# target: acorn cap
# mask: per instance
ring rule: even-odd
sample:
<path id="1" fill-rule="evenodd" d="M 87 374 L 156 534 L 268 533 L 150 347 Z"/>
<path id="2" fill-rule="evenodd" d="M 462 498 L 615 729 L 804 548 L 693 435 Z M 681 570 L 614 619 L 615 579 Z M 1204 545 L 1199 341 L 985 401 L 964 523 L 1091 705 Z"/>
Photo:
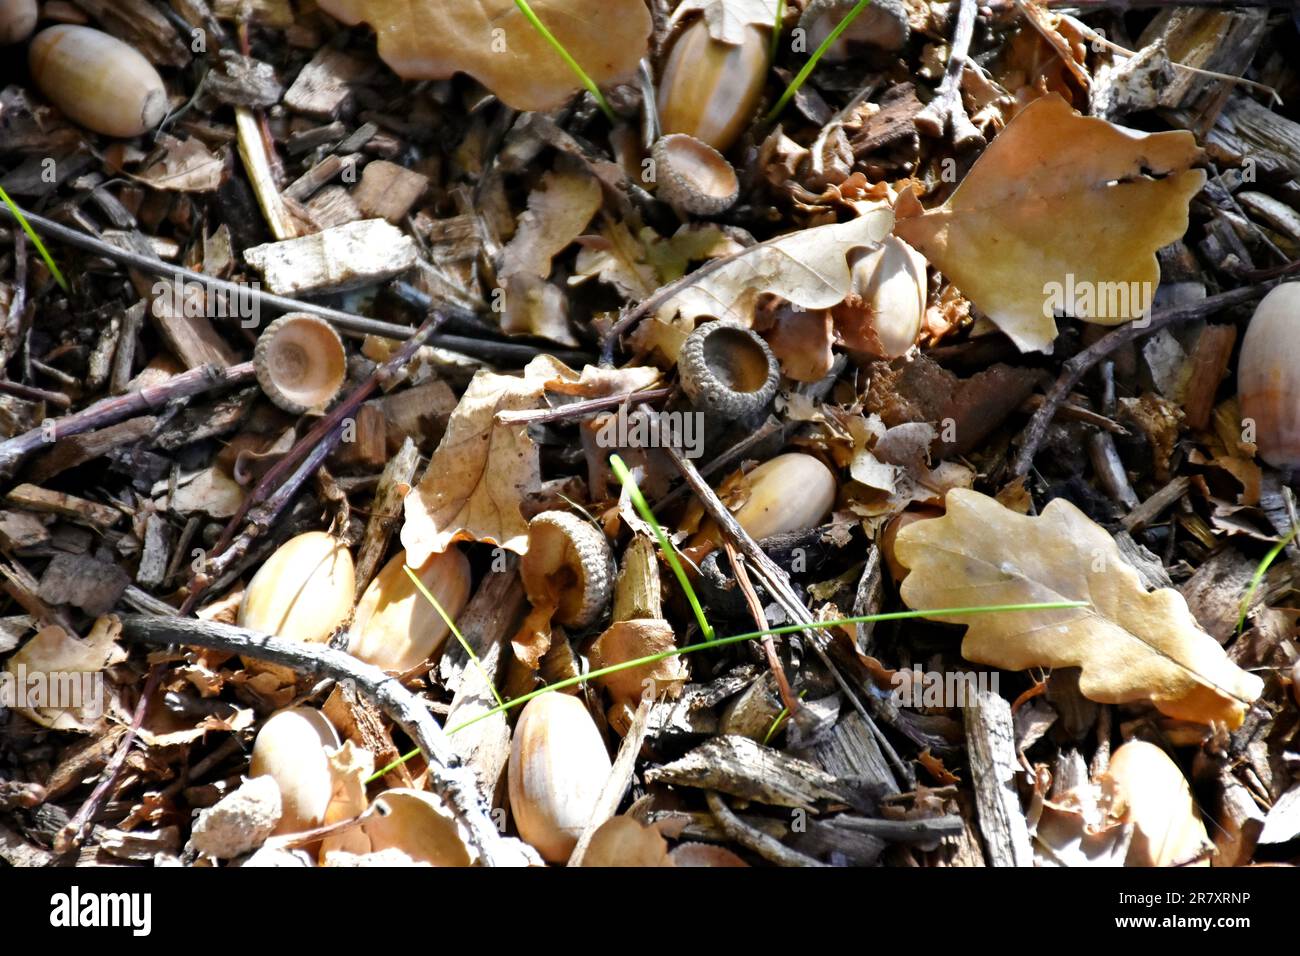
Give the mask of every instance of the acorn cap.
<path id="1" fill-rule="evenodd" d="M 554 510 L 540 513 L 529 522 L 528 549 L 521 561 L 520 573 L 528 598 L 535 604 L 557 602 L 553 619 L 562 625 L 579 628 L 592 624 L 610 602 L 614 572 L 613 557 L 604 534 L 582 519 L 568 512 Z"/>
<path id="2" fill-rule="evenodd" d="M 865 44 L 891 51 L 900 49 L 910 37 L 910 27 L 906 10 L 901 0 L 873 0 L 854 20 L 825 54 L 827 61 L 840 61 L 850 57 L 849 44 Z M 809 49 L 816 49 L 856 4 L 856 0 L 812 0 L 800 18 L 799 26 L 806 31 Z"/>
<path id="3" fill-rule="evenodd" d="M 715 148 L 688 135 L 679 133 L 662 136 L 653 147 L 652 154 L 655 164 L 658 196 L 680 211 L 705 216 L 716 215 L 733 205 L 739 193 L 739 180 L 730 163 Z"/>
<path id="4" fill-rule="evenodd" d="M 307 313 L 288 313 L 268 325 L 259 337 L 254 354 L 256 376 L 263 391 L 277 406 L 293 414 L 321 411 L 331 403 L 343 385 L 347 370 L 346 350 L 338 334 L 326 321 Z"/>
<path id="5" fill-rule="evenodd" d="M 742 421 L 753 418 L 769 404 L 775 395 L 779 379 L 779 364 L 767 344 L 756 333 L 732 321 L 719 320 L 702 324 L 687 337 L 678 356 L 678 369 L 682 387 L 696 409 L 712 417 L 728 421 Z"/>

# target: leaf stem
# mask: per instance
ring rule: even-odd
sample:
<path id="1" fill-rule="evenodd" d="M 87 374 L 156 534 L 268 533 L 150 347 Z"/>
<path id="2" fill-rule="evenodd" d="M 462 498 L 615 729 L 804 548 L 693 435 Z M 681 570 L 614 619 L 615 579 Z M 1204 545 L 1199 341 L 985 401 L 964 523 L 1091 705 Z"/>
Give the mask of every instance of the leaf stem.
<path id="1" fill-rule="evenodd" d="M 706 640 L 713 640 L 714 632 L 706 617 L 699 600 L 677 556 L 676 551 L 662 527 L 657 520 L 627 467 L 618 455 L 612 455 L 609 460 L 611 468 L 622 485 L 626 487 L 634 505 L 644 520 L 651 525 L 662 549 L 690 604 Z"/>
<path id="2" fill-rule="evenodd" d="M 603 112 L 611 123 L 616 122 L 616 117 L 612 108 L 598 87 L 562 44 L 541 21 L 526 0 L 515 0 L 516 6 L 533 27 L 559 55 L 581 83 L 591 94 Z"/>
<path id="3" fill-rule="evenodd" d="M 447 735 L 453 735 L 480 721 L 515 708 L 543 694 L 558 691 L 616 672 L 659 662 L 673 656 L 733 645 L 769 635 L 776 635 L 862 623 L 912 619 L 933 616 L 959 616 L 1006 612 L 1042 610 L 1072 609 L 1092 606 L 1086 601 L 1064 601 L 1056 602 L 945 608 L 881 613 L 802 624 L 785 625 L 711 640 L 642 657 L 601 668 L 539 688 L 482 713 L 447 731 Z M 420 755 L 417 749 L 403 755 L 368 778 L 367 783 L 378 779 L 406 761 Z"/>
<path id="4" fill-rule="evenodd" d="M 21 211 L 4 189 L 0 186 L 0 200 L 7 206 L 46 264 L 55 280 L 65 293 L 70 293 L 70 288 L 66 280 L 42 241 Z"/>
<path id="5" fill-rule="evenodd" d="M 859 15 L 866 9 L 872 0 L 860 0 L 835 27 L 789 84 L 777 103 L 765 117 L 765 122 L 771 122 L 777 117 L 805 82 L 827 50 Z"/>

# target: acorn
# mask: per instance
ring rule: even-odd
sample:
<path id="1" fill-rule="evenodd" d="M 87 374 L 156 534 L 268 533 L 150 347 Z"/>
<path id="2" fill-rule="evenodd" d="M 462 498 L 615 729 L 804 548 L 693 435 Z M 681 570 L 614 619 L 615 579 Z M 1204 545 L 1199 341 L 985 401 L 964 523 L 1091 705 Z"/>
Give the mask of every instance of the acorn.
<path id="1" fill-rule="evenodd" d="M 259 337 L 254 353 L 255 372 L 262 390 L 273 403 L 292 414 L 318 413 L 324 410 L 339 393 L 347 375 L 347 356 L 342 340 L 330 324 L 310 313 L 287 313 L 268 325 Z"/>
<path id="2" fill-rule="evenodd" d="M 750 536 L 759 540 L 779 534 L 798 532 L 818 526 L 834 504 L 837 488 L 835 476 L 819 459 L 805 453 L 788 453 L 773 458 L 753 469 L 747 476 L 750 492 L 748 499 L 735 514 L 735 518 Z"/>
<path id="3" fill-rule="evenodd" d="M 1161 748 L 1147 742 L 1134 740 L 1123 745 L 1112 755 L 1108 768 L 1099 781 L 1112 813 L 1118 813 L 1134 830 L 1125 866 L 1157 867 L 1184 864 L 1200 855 L 1211 846 L 1206 829 L 1197 811 L 1190 788 L 1180 769 Z M 1209 866 L 1209 859 L 1200 859 L 1197 865 Z"/>
<path id="4" fill-rule="evenodd" d="M 568 858 L 596 809 L 598 798 L 613 767 L 600 734 L 585 706 L 578 698 L 555 691 L 538 696 L 526 704 L 515 728 L 508 771 L 508 785 L 512 814 L 520 836 L 550 862 L 562 862 Z"/>
<path id="5" fill-rule="evenodd" d="M 370 843 L 370 852 L 374 853 L 396 848 L 416 862 L 441 867 L 464 867 L 472 864 L 467 835 L 450 810 L 438 797 L 428 792 L 395 787 L 380 794 L 375 801 L 378 812 L 368 817 L 362 828 Z"/>
<path id="6" fill-rule="evenodd" d="M 391 672 L 403 673 L 425 662 L 441 647 L 450 630 L 445 620 L 417 588 L 406 570 L 406 554 L 404 550 L 386 564 L 365 590 L 357 606 L 348 650 L 353 656 Z M 445 552 L 432 554 L 415 573 L 453 621 L 467 604 L 471 589 L 470 562 L 454 545 Z"/>
<path id="7" fill-rule="evenodd" d="M 1295 344 L 1300 338 L 1300 282 L 1280 284 L 1268 293 L 1257 306 L 1243 339 L 1238 366 L 1239 401 L 1244 427 L 1243 438 L 1249 442 L 1251 430 L 1260 457 L 1269 464 L 1282 469 L 1300 469 L 1300 363 L 1296 361 Z"/>
<path id="8" fill-rule="evenodd" d="M 528 598 L 535 605 L 555 604 L 553 619 L 556 623 L 574 628 L 587 627 L 596 621 L 610 602 L 614 575 L 614 560 L 607 540 L 602 532 L 587 522 L 568 512 L 553 510 L 540 513 L 529 522 L 528 549 L 520 563 L 520 575 Z"/>
<path id="9" fill-rule="evenodd" d="M 753 118 L 761 98 L 768 67 L 768 32 L 755 26 L 745 27 L 743 43 L 734 45 L 715 39 L 710 35 L 707 23 L 701 17 L 676 36 L 665 63 L 656 98 L 662 132 L 666 134 L 686 134 L 719 151 L 727 151 Z"/>
<path id="10" fill-rule="evenodd" d="M 325 642 L 347 619 L 352 609 L 355 587 L 352 557 L 344 543 L 328 533 L 316 531 L 301 534 L 286 541 L 264 562 L 245 589 L 237 619 L 239 626 L 291 640 L 313 643 Z"/>
<path id="11" fill-rule="evenodd" d="M 322 826 L 333 792 L 333 777 L 329 764 L 329 753 L 340 745 L 336 730 L 319 711 L 304 706 L 278 711 L 265 722 L 255 738 L 248 777 L 270 776 L 280 788 L 282 812 L 274 834 L 294 833 Z"/>
<path id="12" fill-rule="evenodd" d="M 36 0 L 0 0 L 0 45 L 9 45 L 25 41 L 33 32 L 38 21 L 39 15 Z"/>
<path id="13" fill-rule="evenodd" d="M 656 179 L 656 194 L 676 210 L 701 216 L 711 216 L 721 213 L 734 204 L 739 193 L 739 178 L 729 162 L 713 147 L 689 135 L 678 133 L 661 137 L 652 148 Z"/>
<path id="14" fill-rule="evenodd" d="M 29 50 L 30 71 L 37 86 L 65 115 L 89 129 L 106 135 L 125 138 L 137 136 L 157 126 L 168 113 L 168 97 L 162 78 L 146 58 L 126 43 L 106 33 L 85 26 L 59 25 L 42 30 L 31 42 Z"/>
<path id="15" fill-rule="evenodd" d="M 872 250 L 859 250 L 852 254 L 851 276 L 853 296 L 852 300 L 831 309 L 837 320 L 849 319 L 847 327 L 862 327 L 866 342 L 849 342 L 850 348 L 878 358 L 895 358 L 906 354 L 916 342 L 924 318 L 928 296 L 927 263 L 923 256 L 904 241 L 891 235 Z M 865 324 L 853 321 L 853 310 L 867 309 L 869 322 Z"/>
<path id="16" fill-rule="evenodd" d="M 914 505 L 903 510 L 888 520 L 880 533 L 877 543 L 879 550 L 892 579 L 896 584 L 900 584 L 907 575 L 909 570 L 897 559 L 895 547 L 898 532 L 908 525 L 918 521 L 943 516 L 945 510 L 925 505 Z"/>
<path id="17" fill-rule="evenodd" d="M 888 51 L 899 50 L 906 42 L 911 34 L 906 9 L 900 0 L 873 0 L 825 52 L 824 59 L 831 63 L 852 59 L 856 45 L 869 45 Z M 805 31 L 808 51 L 817 50 L 844 17 L 856 6 L 857 0 L 812 0 L 800 18 L 799 27 Z"/>

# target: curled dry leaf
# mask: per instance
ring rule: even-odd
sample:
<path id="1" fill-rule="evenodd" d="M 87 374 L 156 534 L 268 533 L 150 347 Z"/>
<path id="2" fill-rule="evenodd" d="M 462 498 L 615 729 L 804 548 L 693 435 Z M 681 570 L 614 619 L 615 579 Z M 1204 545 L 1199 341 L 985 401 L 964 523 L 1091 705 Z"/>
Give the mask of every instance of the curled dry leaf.
<path id="1" fill-rule="evenodd" d="M 676 645 L 671 625 L 663 619 L 634 619 L 613 623 L 592 645 L 588 652 L 591 668 L 595 670 L 674 649 Z M 648 690 L 656 697 L 663 693 L 672 698 L 678 697 L 689 675 L 685 663 L 679 655 L 658 662 L 627 669 L 597 678 L 596 682 L 608 691 L 616 708 L 620 704 L 633 705 Z"/>
<path id="2" fill-rule="evenodd" d="M 380 57 L 404 79 L 445 79 L 457 72 L 466 72 L 485 85 L 505 103 L 518 110 L 535 111 L 556 109 L 581 88 L 578 79 L 558 54 L 521 13 L 514 0 L 320 0 L 320 8 L 350 26 L 365 21 L 376 29 Z M 531 0 L 532 10 L 595 83 L 602 85 L 632 77 L 646 49 L 651 29 L 650 13 L 642 0 Z"/>
<path id="3" fill-rule="evenodd" d="M 1017 514 L 991 498 L 968 489 L 950 490 L 944 517 L 916 522 L 900 530 L 894 547 L 898 560 L 911 571 L 900 588 L 905 603 L 917 609 L 1081 600 L 1091 602 L 1087 608 L 993 613 L 970 616 L 934 615 L 934 619 L 968 626 L 961 653 L 972 661 L 1010 669 L 1080 667 L 1080 692 L 1103 704 L 1148 700 L 1168 716 L 1202 723 L 1221 722 L 1235 729 L 1264 686 L 1260 678 L 1238 668 L 1211 636 L 1200 628 L 1181 594 L 1170 588 L 1146 592 L 1136 569 L 1127 563 L 1110 535 L 1065 499 L 1053 499 L 1036 518 Z"/>
<path id="4" fill-rule="evenodd" d="M 549 277 L 553 258 L 580 236 L 602 203 L 601 187 L 596 179 L 582 168 L 560 167 L 543 175 L 541 188 L 534 190 L 529 196 L 527 209 L 519 218 L 518 230 L 504 249 L 500 275 L 505 278 L 521 273 L 531 274 L 541 279 Z"/>
<path id="5" fill-rule="evenodd" d="M 1142 133 L 1078 114 L 1060 96 L 1050 95 L 1032 102 L 995 138 L 951 197 L 940 207 L 923 213 L 911 192 L 899 196 L 895 234 L 920 251 L 1024 351 L 1047 351 L 1057 334 L 1053 310 L 1103 325 L 1116 325 L 1144 314 L 1160 277 L 1155 250 L 1183 236 L 1188 226 L 1188 204 L 1205 182 L 1205 171 L 1189 168 L 1202 157 L 1192 132 Z"/>
<path id="6" fill-rule="evenodd" d="M 10 704 L 25 701 L 33 706 L 13 706 L 23 716 L 48 729 L 85 732 L 100 730 L 104 725 L 104 715 L 114 700 L 103 673 L 106 668 L 125 660 L 128 654 L 117 642 L 122 628 L 116 616 L 105 616 L 97 619 L 90 633 L 84 640 L 68 634 L 63 628 L 53 625 L 43 628 L 8 659 L 5 673 L 0 675 L 0 703 Z M 81 701 L 78 707 L 51 706 L 64 699 Z"/>
<path id="7" fill-rule="evenodd" d="M 685 0 L 673 13 L 674 22 L 679 21 L 687 15 L 697 11 L 701 12 L 711 38 L 733 45 L 744 43 L 747 28 L 753 26 L 771 29 L 776 21 L 778 0 Z"/>
<path id="8" fill-rule="evenodd" d="M 529 363 L 521 376 L 480 371 L 474 377 L 449 419 L 447 429 L 419 485 L 404 500 L 405 523 L 400 537 L 410 565 L 419 568 L 433 552 L 441 552 L 458 540 L 489 542 L 521 554 L 526 553 L 528 524 L 519 508 L 525 497 L 539 490 L 541 483 L 538 450 L 524 423 L 497 420 L 498 412 L 544 408 L 546 391 L 591 398 L 646 388 L 658 381 L 659 373 L 653 368 L 604 369 L 587 366 L 579 374 L 551 356 L 542 354 Z"/>
<path id="9" fill-rule="evenodd" d="M 657 346 L 667 358 L 675 360 L 682 343 L 700 317 L 734 319 L 749 327 L 759 296 L 768 293 L 786 300 L 797 307 L 810 310 L 828 309 L 844 301 L 853 288 L 849 256 L 856 249 L 871 248 L 886 238 L 893 223 L 892 212 L 881 203 L 853 220 L 797 231 L 748 248 L 670 298 L 654 317 L 642 323 L 633 337 L 638 348 L 647 351 Z"/>
<path id="10" fill-rule="evenodd" d="M 449 419 L 445 433 L 420 484 L 405 499 L 401 539 L 409 564 L 419 568 L 434 552 L 441 552 L 458 540 L 485 541 L 522 554 L 526 550 L 527 522 L 519 510 L 524 497 L 541 487 L 538 448 L 529 435 L 526 424 L 497 423 L 495 416 L 501 411 L 541 408 L 546 381 L 559 375 L 564 366 L 550 356 L 539 356 L 518 376 L 481 371 L 476 374 Z"/>

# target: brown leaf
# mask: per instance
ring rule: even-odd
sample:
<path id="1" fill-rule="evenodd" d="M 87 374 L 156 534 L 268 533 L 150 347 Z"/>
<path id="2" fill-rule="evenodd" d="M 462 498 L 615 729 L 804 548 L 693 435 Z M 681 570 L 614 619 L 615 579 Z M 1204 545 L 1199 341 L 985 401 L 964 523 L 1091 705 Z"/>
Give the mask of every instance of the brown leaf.
<path id="1" fill-rule="evenodd" d="M 404 500 L 405 521 L 400 537 L 410 565 L 420 567 L 431 554 L 442 552 L 459 540 L 485 541 L 522 554 L 527 550 L 527 523 L 519 508 L 526 496 L 539 490 L 541 481 L 538 450 L 524 423 L 500 423 L 494 418 L 500 411 L 541 408 L 546 381 L 574 373 L 553 357 L 542 355 L 530 362 L 521 377 L 478 371 L 451 415 L 444 435 L 420 483 Z"/>
<path id="2" fill-rule="evenodd" d="M 104 714 L 115 702 L 103 673 L 104 669 L 127 659 L 126 651 L 117 644 L 122 626 L 116 617 L 106 616 L 97 619 L 90 633 L 84 640 L 70 635 L 56 624 L 43 628 L 8 659 L 4 675 L 0 673 L 0 703 L 13 708 L 34 722 L 49 729 L 87 732 L 105 727 Z M 80 706 L 59 706 L 65 701 L 78 702 Z"/>
<path id="3" fill-rule="evenodd" d="M 523 272 L 544 280 L 549 277 L 554 257 L 578 238 L 601 205 L 602 197 L 599 182 L 583 169 L 562 167 L 544 174 L 541 187 L 530 194 L 526 211 L 520 215 L 518 230 L 503 251 L 500 275 L 505 279 Z"/>
<path id="4" fill-rule="evenodd" d="M 946 515 L 908 525 L 898 533 L 894 553 L 910 571 L 900 590 L 905 603 L 916 609 L 1084 600 L 1092 603 L 1088 608 L 991 613 L 971 616 L 934 615 L 934 619 L 968 626 L 961 653 L 969 660 L 1010 669 L 1081 667 L 1079 686 L 1084 696 L 1104 704 L 1148 700 L 1168 716 L 1204 723 L 1220 721 L 1233 728 L 1240 726 L 1248 706 L 1262 693 L 1262 679 L 1235 667 L 1215 640 L 1198 626 L 1181 594 L 1169 588 L 1148 592 L 1109 534 L 1063 498 L 1051 501 L 1037 518 L 1017 514 L 978 492 L 956 488 L 948 493 Z"/>
<path id="5" fill-rule="evenodd" d="M 658 619 L 636 619 L 614 623 L 592 644 L 588 653 L 593 670 L 672 650 L 676 647 L 673 629 L 667 621 Z M 679 656 L 672 656 L 658 662 L 634 667 L 596 678 L 596 682 L 609 692 L 615 705 L 622 703 L 633 704 L 650 688 L 655 696 L 665 693 L 672 698 L 678 697 L 689 675 L 684 662 Z"/>
<path id="6" fill-rule="evenodd" d="M 1064 99 L 1052 94 L 1030 103 L 994 140 L 950 198 L 939 208 L 922 213 L 910 192 L 900 196 L 894 233 L 918 249 L 1023 350 L 1047 351 L 1056 335 L 1053 306 L 1091 322 L 1111 326 L 1139 317 L 1148 307 L 1160 273 L 1155 251 L 1187 232 L 1189 202 L 1205 182 L 1205 172 L 1189 168 L 1202 156 L 1190 131 L 1141 133 L 1075 113 Z"/>
<path id="7" fill-rule="evenodd" d="M 509 106 L 521 111 L 555 110 L 582 86 L 557 52 L 525 18 L 513 0 L 320 0 L 320 8 L 347 24 L 370 23 L 378 35 L 379 54 L 396 73 L 406 79 L 444 79 L 463 71 L 481 82 Z M 646 52 L 652 22 L 643 0 L 531 0 L 530 6 L 542 22 L 596 84 L 603 85 L 630 77 Z"/>

